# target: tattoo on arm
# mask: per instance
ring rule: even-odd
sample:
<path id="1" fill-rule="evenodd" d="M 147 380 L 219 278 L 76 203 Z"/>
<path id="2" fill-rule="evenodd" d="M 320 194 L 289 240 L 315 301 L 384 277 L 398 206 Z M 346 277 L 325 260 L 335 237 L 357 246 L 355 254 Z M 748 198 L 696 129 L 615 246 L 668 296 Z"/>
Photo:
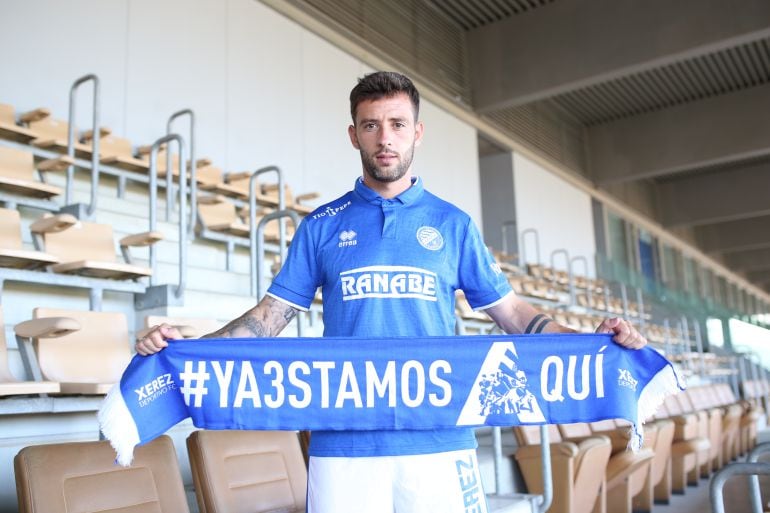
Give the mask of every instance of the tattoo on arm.
<path id="1" fill-rule="evenodd" d="M 550 318 L 544 314 L 540 313 L 533 317 L 528 325 L 524 331 L 525 334 L 536 333 L 541 333 L 547 324 L 551 322 Z"/>
<path id="2" fill-rule="evenodd" d="M 296 309 L 282 302 L 266 296 L 257 306 L 213 333 L 206 335 L 201 338 L 225 338 L 234 337 L 261 338 L 275 336 L 298 314 Z"/>

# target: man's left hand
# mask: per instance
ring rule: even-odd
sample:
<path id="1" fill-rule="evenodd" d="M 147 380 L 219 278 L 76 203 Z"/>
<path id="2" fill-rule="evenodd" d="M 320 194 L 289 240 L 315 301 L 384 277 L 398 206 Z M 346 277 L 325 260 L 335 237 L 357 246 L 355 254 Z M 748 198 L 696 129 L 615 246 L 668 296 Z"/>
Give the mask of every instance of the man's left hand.
<path id="1" fill-rule="evenodd" d="M 614 334 L 613 341 L 624 347 L 632 349 L 639 349 L 643 347 L 647 344 L 646 338 L 639 333 L 629 322 L 623 319 L 615 317 L 604 320 L 596 329 L 596 333 L 603 333 Z"/>

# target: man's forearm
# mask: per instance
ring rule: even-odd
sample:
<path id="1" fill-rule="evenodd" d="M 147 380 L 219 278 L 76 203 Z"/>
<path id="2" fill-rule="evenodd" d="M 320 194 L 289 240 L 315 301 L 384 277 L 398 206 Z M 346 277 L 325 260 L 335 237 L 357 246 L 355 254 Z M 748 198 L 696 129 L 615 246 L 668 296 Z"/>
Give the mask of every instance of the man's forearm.
<path id="1" fill-rule="evenodd" d="M 257 306 L 227 324 L 218 330 L 202 337 L 203 338 L 261 338 L 277 336 L 290 321 L 296 316 L 297 310 L 282 302 L 266 296 Z"/>

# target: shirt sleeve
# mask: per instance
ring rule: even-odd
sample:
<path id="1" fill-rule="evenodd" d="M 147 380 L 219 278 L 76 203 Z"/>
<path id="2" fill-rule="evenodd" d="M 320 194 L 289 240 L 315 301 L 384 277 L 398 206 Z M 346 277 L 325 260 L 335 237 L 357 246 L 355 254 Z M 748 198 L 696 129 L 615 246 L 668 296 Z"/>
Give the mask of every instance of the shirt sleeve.
<path id="1" fill-rule="evenodd" d="M 267 291 L 267 295 L 273 297 L 301 310 L 308 310 L 313 300 L 316 290 L 320 284 L 320 270 L 316 254 L 315 245 L 310 232 L 307 219 L 301 222 L 293 238 L 284 264 Z"/>
<path id="2" fill-rule="evenodd" d="M 475 310 L 485 309 L 492 306 L 509 294 L 514 293 L 505 275 L 484 243 L 479 231 L 470 218 L 466 228 L 465 240 L 460 249 L 458 287 L 462 289 L 469 304 Z"/>

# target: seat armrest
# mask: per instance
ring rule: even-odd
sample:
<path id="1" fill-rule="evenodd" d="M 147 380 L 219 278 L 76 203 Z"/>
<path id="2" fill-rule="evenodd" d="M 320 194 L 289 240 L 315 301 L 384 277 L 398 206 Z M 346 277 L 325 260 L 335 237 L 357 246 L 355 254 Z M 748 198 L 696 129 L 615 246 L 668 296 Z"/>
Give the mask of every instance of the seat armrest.
<path id="1" fill-rule="evenodd" d="M 59 156 L 61 157 L 50 159 L 46 159 L 38 162 L 36 166 L 38 170 L 43 172 L 54 171 L 61 171 L 65 170 L 70 166 L 75 164 L 74 159 L 66 155 Z"/>
<path id="2" fill-rule="evenodd" d="M 81 329 L 81 325 L 77 320 L 67 317 L 51 317 L 47 318 L 41 318 L 24 321 L 14 326 L 14 331 L 17 336 L 30 339 L 35 338 L 54 338 L 66 335 Z"/>
<path id="3" fill-rule="evenodd" d="M 47 215 L 37 220 L 30 225 L 30 231 L 39 234 L 60 232 L 74 225 L 79 221 L 72 214 L 57 214 L 55 215 Z"/>
<path id="4" fill-rule="evenodd" d="M 45 108 L 38 108 L 31 111 L 26 112 L 20 115 L 20 121 L 23 123 L 28 123 L 42 120 L 50 115 L 49 109 Z"/>
<path id="5" fill-rule="evenodd" d="M 119 243 L 121 247 L 139 247 L 152 245 L 159 241 L 164 239 L 164 235 L 158 231 L 150 231 L 124 236 Z"/>
<path id="6" fill-rule="evenodd" d="M 210 195 L 198 195 L 198 204 L 209 205 L 213 205 L 221 203 L 228 201 L 224 196 L 218 194 L 214 195 Z"/>
<path id="7" fill-rule="evenodd" d="M 93 139 L 93 130 L 90 129 L 85 131 L 81 135 L 81 140 L 83 143 L 87 143 Z M 103 126 L 99 128 L 100 138 L 106 137 L 112 134 L 112 130 L 108 127 Z"/>
<path id="8" fill-rule="evenodd" d="M 320 193 L 316 192 L 307 192 L 309 193 L 305 193 L 298 195 L 295 196 L 295 202 L 298 203 L 303 202 L 301 201 L 316 199 L 320 197 Z"/>
<path id="9" fill-rule="evenodd" d="M 253 173 L 249 171 L 241 171 L 239 172 L 228 172 L 223 175 L 223 179 L 225 183 L 229 183 L 233 180 L 238 180 L 250 177 Z"/>

